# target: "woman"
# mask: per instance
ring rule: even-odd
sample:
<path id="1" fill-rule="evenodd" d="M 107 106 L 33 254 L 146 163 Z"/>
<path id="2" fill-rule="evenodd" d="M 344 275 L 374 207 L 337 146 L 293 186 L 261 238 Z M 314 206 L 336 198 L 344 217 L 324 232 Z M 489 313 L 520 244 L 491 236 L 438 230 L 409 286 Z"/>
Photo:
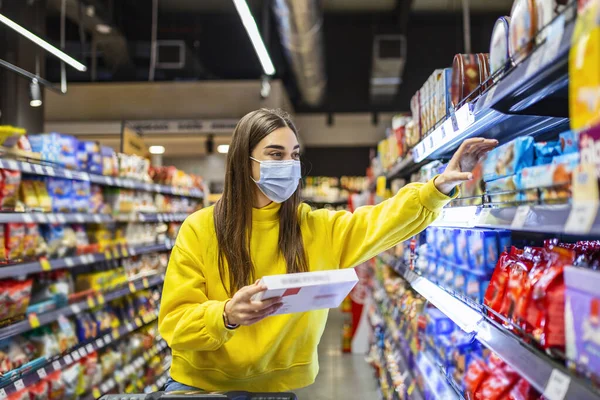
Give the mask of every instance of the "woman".
<path id="1" fill-rule="evenodd" d="M 252 296 L 266 289 L 257 282 L 262 276 L 353 267 L 425 229 L 450 200 L 456 186 L 472 177 L 470 172 L 479 158 L 497 144 L 496 140 L 470 139 L 463 143 L 443 173 L 425 184 L 415 183 L 406 186 L 392 198 L 376 206 L 359 208 L 354 213 L 323 210 L 312 211 L 308 205 L 302 203 L 299 189 L 300 171 L 298 133 L 289 116 L 282 111 L 261 109 L 248 114 L 240 120 L 234 132 L 227 159 L 224 193 L 216 205 L 194 213 L 183 224 L 173 249 L 165 280 L 159 319 L 160 333 L 172 349 L 173 357 L 168 391 L 198 388 L 209 391 L 230 390 L 273 392 L 292 390 L 312 384 L 318 372 L 317 346 L 323 333 L 328 313 L 324 310 L 268 317 L 281 307 L 280 299 L 252 301 Z"/>

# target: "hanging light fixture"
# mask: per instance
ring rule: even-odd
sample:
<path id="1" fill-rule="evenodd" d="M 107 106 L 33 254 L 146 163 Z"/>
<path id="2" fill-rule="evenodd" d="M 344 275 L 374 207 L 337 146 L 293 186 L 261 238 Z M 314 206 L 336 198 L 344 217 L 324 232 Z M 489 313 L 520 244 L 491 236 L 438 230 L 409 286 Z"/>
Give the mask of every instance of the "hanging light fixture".
<path id="1" fill-rule="evenodd" d="M 40 86 L 38 80 L 35 78 L 31 80 L 30 87 L 30 92 L 29 90 L 30 98 L 30 106 L 33 107 L 40 107 L 42 104 L 42 96 Z"/>

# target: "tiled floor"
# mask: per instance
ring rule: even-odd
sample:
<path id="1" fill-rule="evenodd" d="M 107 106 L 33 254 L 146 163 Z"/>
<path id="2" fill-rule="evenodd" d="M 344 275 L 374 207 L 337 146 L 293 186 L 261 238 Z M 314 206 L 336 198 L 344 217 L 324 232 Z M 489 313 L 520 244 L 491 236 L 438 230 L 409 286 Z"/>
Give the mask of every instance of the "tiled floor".
<path id="1" fill-rule="evenodd" d="M 364 355 L 342 354 L 341 349 L 341 342 L 343 318 L 341 313 L 336 310 L 331 310 L 327 326 L 319 347 L 320 372 L 314 385 L 296 392 L 299 400 L 375 400 L 379 398 L 377 387 L 372 367 L 366 363 Z"/>

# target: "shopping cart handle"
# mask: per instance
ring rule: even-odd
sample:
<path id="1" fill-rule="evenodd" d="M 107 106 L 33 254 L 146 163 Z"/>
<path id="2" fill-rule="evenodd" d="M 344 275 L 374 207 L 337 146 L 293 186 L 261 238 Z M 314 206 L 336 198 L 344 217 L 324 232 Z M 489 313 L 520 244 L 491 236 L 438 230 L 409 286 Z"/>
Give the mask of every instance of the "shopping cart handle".
<path id="1" fill-rule="evenodd" d="M 100 398 L 100 400 L 297 400 L 296 394 L 290 393 L 260 393 L 238 392 L 210 393 L 194 392 L 157 392 L 149 394 L 116 394 L 106 395 Z"/>

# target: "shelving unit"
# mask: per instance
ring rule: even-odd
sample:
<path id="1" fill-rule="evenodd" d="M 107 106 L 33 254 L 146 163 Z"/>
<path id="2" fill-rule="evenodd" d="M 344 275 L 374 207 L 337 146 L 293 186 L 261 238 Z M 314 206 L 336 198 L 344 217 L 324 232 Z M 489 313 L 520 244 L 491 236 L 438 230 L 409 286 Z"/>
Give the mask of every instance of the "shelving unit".
<path id="1" fill-rule="evenodd" d="M 125 321 L 120 328 L 116 329 L 111 332 L 102 334 L 87 343 L 83 343 L 72 349 L 70 349 L 68 353 L 50 360 L 42 367 L 15 376 L 13 380 L 4 384 L 0 389 L 0 399 L 4 399 L 10 394 L 29 386 L 33 385 L 52 373 L 66 368 L 92 352 L 99 350 L 109 345 L 114 341 L 119 340 L 140 328 L 155 321 L 158 317 L 158 312 L 150 315 L 140 316 L 130 321 Z M 156 346 L 166 347 L 166 343 L 162 341 Z M 100 396 L 94 397 L 99 398 Z"/>
<path id="2" fill-rule="evenodd" d="M 85 265 L 90 265 L 95 263 L 125 258 L 138 255 L 168 251 L 172 249 L 174 243 L 170 240 L 165 240 L 164 243 L 141 246 L 126 246 L 116 247 L 101 253 L 88 254 L 84 255 L 53 259 L 44 259 L 37 261 L 21 263 L 10 265 L 0 268 L 0 279 L 12 277 L 17 277 L 40 272 L 72 268 Z"/>
<path id="3" fill-rule="evenodd" d="M 106 224 L 118 222 L 182 222 L 190 214 L 186 213 L 139 213 L 123 214 L 114 216 L 109 214 L 68 213 L 49 213 L 35 212 L 31 213 L 21 212 L 0 212 L 0 224 L 7 223 L 27 223 L 50 224 Z"/>
<path id="4" fill-rule="evenodd" d="M 466 332 L 471 334 L 485 346 L 497 354 L 509 365 L 532 384 L 540 393 L 547 393 L 555 388 L 558 380 L 566 389 L 564 399 L 600 399 L 600 392 L 595 389 L 587 382 L 573 375 L 567 368 L 540 351 L 536 349 L 486 317 L 481 309 L 477 309 L 423 277 L 408 269 L 403 261 L 387 257 L 381 257 L 382 261 L 395 269 L 412 287 L 416 291 L 444 313 Z"/>
<path id="5" fill-rule="evenodd" d="M 0 169 L 18 170 L 24 173 L 42 176 L 63 178 L 72 180 L 89 181 L 96 184 L 107 186 L 138 190 L 157 193 L 196 198 L 203 198 L 203 192 L 197 189 L 189 189 L 143 182 L 130 179 L 106 176 L 71 170 L 59 166 L 43 165 L 29 162 L 6 159 L 0 159 Z"/>
<path id="6" fill-rule="evenodd" d="M 164 275 L 159 275 L 155 276 L 142 278 L 129 282 L 129 284 L 121 288 L 106 292 L 88 296 L 86 300 L 71 304 L 68 306 L 52 311 L 38 315 L 34 314 L 29 314 L 27 319 L 11 324 L 0 329 L 0 340 L 8 338 L 48 324 L 57 320 L 61 317 L 67 317 L 73 315 L 78 314 L 82 311 L 88 310 L 111 301 L 134 293 L 140 290 L 147 289 L 162 284 L 164 280 Z"/>
<path id="7" fill-rule="evenodd" d="M 95 400 L 115 389 L 122 380 L 121 376 L 127 376 L 142 368 L 148 360 L 163 351 L 168 347 L 164 340 L 160 339 L 157 343 L 137 357 L 129 364 L 122 369 L 114 372 L 113 376 L 109 378 L 99 385 L 93 388 L 90 394 L 83 397 L 83 400 Z M 166 383 L 168 376 L 164 373 L 154 386 L 158 388 Z M 144 393 L 147 393 L 158 390 L 150 390 Z M 162 382 L 159 387 L 159 382 Z M 146 389 L 151 389 L 147 387 Z"/>

